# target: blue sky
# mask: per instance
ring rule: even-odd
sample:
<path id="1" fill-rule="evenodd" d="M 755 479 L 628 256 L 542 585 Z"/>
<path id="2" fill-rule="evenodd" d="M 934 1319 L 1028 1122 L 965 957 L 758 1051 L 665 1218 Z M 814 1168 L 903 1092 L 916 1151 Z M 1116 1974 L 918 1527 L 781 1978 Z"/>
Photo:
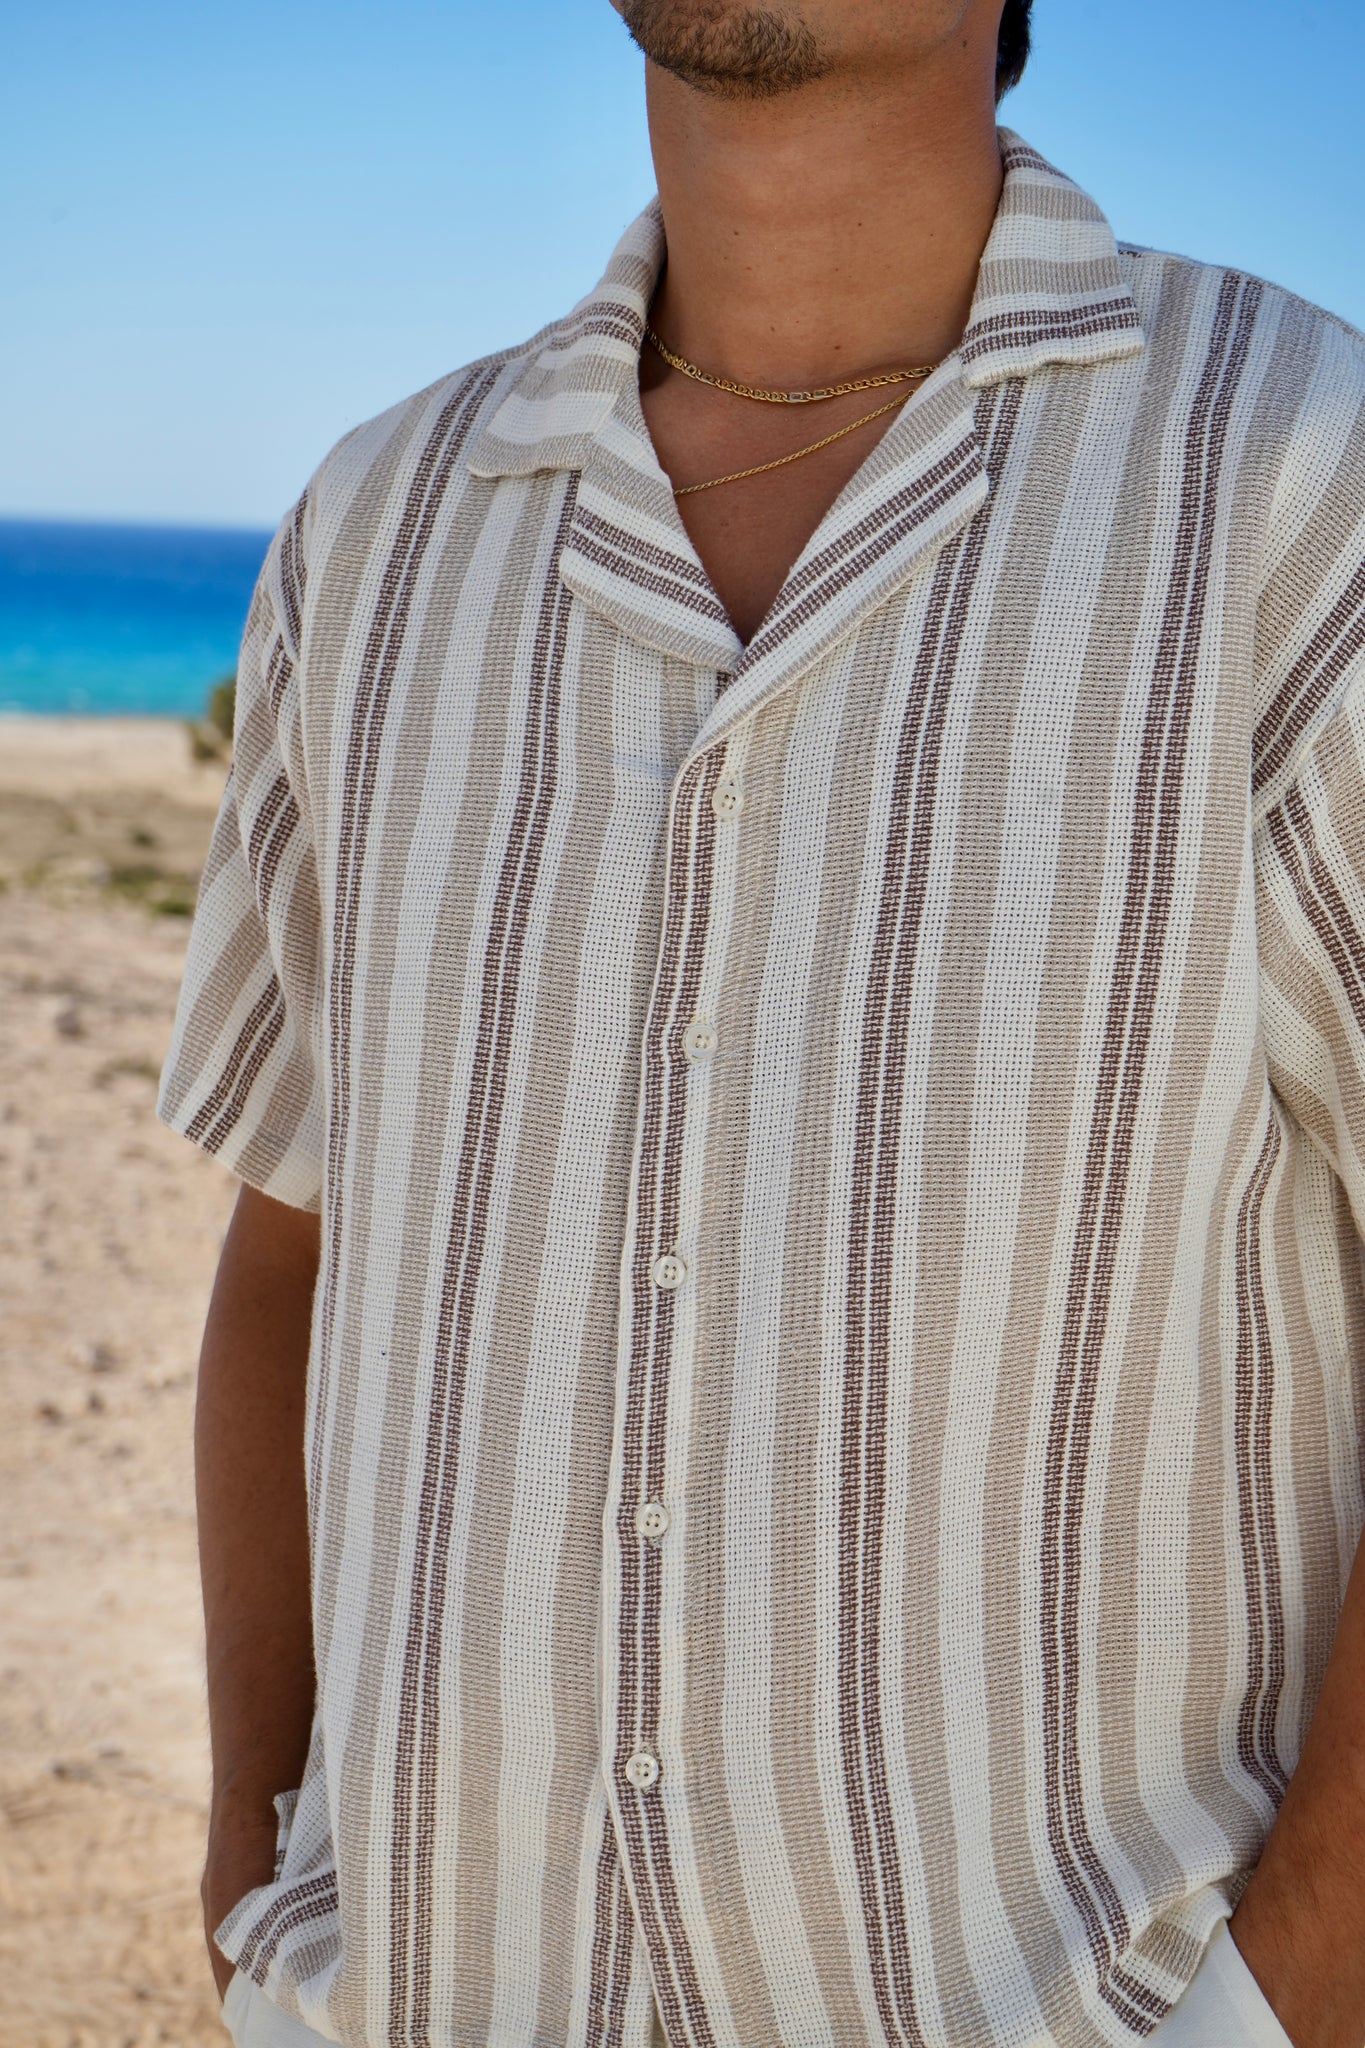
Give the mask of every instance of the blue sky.
<path id="1" fill-rule="evenodd" d="M 652 191 L 637 57 L 605 0 L 198 0 L 45 0 L 10 19 L 0 89 L 0 252 L 7 313 L 0 325 L 0 512 L 272 525 L 326 449 L 348 427 L 473 356 L 527 334 L 593 284 L 620 228 Z M 1359 146 L 1359 86 L 1365 70 L 1365 8 L 1356 0 L 1038 0 L 1035 66 L 1002 115 L 1097 196 L 1123 236 L 1249 267 L 1365 325 L 1365 156 Z"/>

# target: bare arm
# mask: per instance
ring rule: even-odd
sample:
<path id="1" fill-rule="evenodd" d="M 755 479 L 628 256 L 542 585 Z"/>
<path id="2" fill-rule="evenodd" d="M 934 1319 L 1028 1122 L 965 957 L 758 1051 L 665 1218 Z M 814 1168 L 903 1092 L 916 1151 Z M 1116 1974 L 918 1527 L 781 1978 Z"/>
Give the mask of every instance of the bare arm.
<path id="1" fill-rule="evenodd" d="M 276 1828 L 273 1795 L 299 1784 L 310 1731 L 314 1694 L 303 1440 L 305 1387 L 312 1300 L 319 1259 L 319 1217 L 277 1202 L 243 1184 L 219 1263 L 201 1350 L 195 1418 L 195 1467 L 200 1559 L 205 1617 L 212 1781 L 208 1850 L 201 1893 L 211 1960 L 220 1997 L 233 1972 L 213 1943 L 212 1930 L 246 1892 L 272 1877 Z"/>
<path id="2" fill-rule="evenodd" d="M 1358 1554 L 1319 1701 L 1297 1767 L 1261 1859 L 1230 1925 L 1234 1939 L 1296 2048 L 1360 2048 L 1365 2039 L 1365 1541 Z"/>

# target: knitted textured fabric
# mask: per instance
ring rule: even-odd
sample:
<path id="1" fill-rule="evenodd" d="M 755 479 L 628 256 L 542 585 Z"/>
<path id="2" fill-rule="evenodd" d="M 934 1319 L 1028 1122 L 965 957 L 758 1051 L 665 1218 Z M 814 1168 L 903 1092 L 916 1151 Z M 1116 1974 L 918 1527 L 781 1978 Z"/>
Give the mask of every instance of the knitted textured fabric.
<path id="1" fill-rule="evenodd" d="M 202 887 L 158 1112 L 258 1188 L 323 1215 L 306 1431 L 320 1695 L 302 1786 L 281 1789 L 279 1868 L 217 1930 L 223 1950 L 285 2011 L 354 2048 L 648 2048 L 655 1997 L 670 2041 L 699 2048 L 1091 2048 L 1141 2039 L 1176 2000 L 1257 1857 L 1300 1749 L 1362 1522 L 1365 1158 L 1365 343 L 1339 322 L 1250 277 L 1117 245 L 1096 205 L 1005 130 L 1007 180 L 964 342 L 908 403 L 827 514 L 750 644 L 742 647 L 684 530 L 640 413 L 637 353 L 664 242 L 655 206 L 626 233 L 599 288 L 526 346 L 473 365 L 349 435 L 322 465 L 270 551 L 242 648 L 235 762 Z"/>

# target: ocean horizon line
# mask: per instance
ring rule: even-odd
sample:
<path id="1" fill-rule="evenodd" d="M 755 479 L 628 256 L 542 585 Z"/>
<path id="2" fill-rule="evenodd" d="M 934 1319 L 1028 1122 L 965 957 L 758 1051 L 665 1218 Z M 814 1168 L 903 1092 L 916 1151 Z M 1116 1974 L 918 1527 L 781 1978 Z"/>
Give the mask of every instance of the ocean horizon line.
<path id="1" fill-rule="evenodd" d="M 101 514 L 31 511 L 0 509 L 0 527 L 38 526 L 155 533 L 187 532 L 271 538 L 280 519 L 253 521 L 191 518 L 134 514 Z"/>

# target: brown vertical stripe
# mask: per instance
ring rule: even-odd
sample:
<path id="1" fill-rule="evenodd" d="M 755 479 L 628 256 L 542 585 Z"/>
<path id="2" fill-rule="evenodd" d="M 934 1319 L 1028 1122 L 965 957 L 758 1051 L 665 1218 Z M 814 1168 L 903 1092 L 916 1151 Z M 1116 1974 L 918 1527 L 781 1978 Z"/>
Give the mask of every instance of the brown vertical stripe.
<path id="1" fill-rule="evenodd" d="M 280 583 L 283 620 L 295 652 L 301 647 L 303 634 L 302 614 L 306 585 L 306 567 L 303 540 L 308 508 L 307 492 L 301 495 L 285 525 L 280 550 Z"/>
<path id="2" fill-rule="evenodd" d="M 1289 790 L 1283 808 L 1272 812 L 1267 822 L 1272 842 L 1312 930 L 1322 943 L 1358 1022 L 1365 1028 L 1365 937 L 1357 928 L 1340 889 L 1319 849 L 1301 790 Z"/>
<path id="3" fill-rule="evenodd" d="M 603 1820 L 602 1840 L 598 1858 L 587 2028 L 584 2048 L 620 2048 L 629 1982 L 634 1923 L 625 1878 L 617 1851 L 610 1808 Z"/>
<path id="4" fill-rule="evenodd" d="M 1284 1616 L 1270 1449 L 1273 1372 L 1263 1261 L 1263 1211 L 1267 1192 L 1281 1154 L 1282 1140 L 1278 1119 L 1272 1115 L 1254 1174 L 1242 1199 L 1237 1217 L 1235 1431 L 1239 1521 L 1249 1634 L 1248 1685 L 1238 1715 L 1238 1751 L 1245 1768 L 1277 1808 L 1289 1779 L 1278 1752 L 1277 1717 L 1284 1684 Z"/>
<path id="5" fill-rule="evenodd" d="M 1365 649 L 1365 562 L 1362 563 L 1347 589 L 1287 678 L 1273 705 L 1258 725 L 1254 738 L 1253 787 L 1259 790 L 1291 759 L 1294 747 Z"/>

